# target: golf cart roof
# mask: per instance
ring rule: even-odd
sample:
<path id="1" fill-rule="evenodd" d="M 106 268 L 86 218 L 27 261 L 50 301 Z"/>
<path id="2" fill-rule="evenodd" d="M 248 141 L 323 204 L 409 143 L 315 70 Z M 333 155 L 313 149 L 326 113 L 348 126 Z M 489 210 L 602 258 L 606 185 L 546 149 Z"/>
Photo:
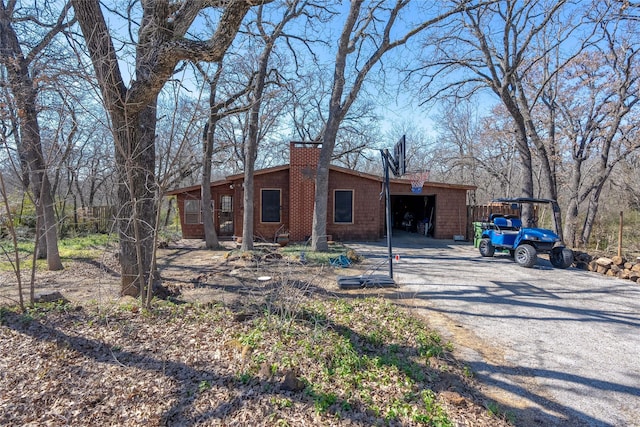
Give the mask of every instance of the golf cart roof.
<path id="1" fill-rule="evenodd" d="M 518 198 L 502 198 L 494 199 L 493 202 L 505 203 L 526 204 L 550 204 L 552 208 L 553 212 L 559 213 L 560 209 L 558 204 L 556 200 L 548 199 L 529 198 L 525 197 Z"/>
<path id="2" fill-rule="evenodd" d="M 522 197 L 518 198 L 502 198 L 494 199 L 493 202 L 508 203 L 540 203 L 553 204 L 557 204 L 556 200 L 548 199 L 543 199 L 533 198 Z"/>

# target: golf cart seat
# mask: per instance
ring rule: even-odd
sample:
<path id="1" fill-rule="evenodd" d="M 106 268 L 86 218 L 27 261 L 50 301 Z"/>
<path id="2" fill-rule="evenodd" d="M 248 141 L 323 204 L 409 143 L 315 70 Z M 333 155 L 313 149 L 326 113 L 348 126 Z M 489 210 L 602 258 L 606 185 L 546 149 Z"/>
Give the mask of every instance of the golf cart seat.
<path id="1" fill-rule="evenodd" d="M 516 231 L 520 229 L 522 225 L 521 220 L 518 218 L 497 217 L 492 220 L 494 224 L 499 230 L 510 231 Z"/>

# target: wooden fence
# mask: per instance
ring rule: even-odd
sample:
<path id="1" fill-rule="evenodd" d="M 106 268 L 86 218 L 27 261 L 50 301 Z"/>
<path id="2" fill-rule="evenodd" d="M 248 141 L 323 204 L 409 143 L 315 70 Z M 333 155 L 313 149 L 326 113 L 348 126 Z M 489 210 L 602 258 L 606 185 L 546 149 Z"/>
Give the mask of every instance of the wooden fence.
<path id="1" fill-rule="evenodd" d="M 493 213 L 497 213 L 507 215 L 507 214 L 514 215 L 519 217 L 521 213 L 519 209 L 513 209 L 510 204 L 498 203 L 490 203 L 492 204 L 482 205 L 468 206 L 467 219 L 468 217 L 467 230 L 467 234 L 472 240 L 474 233 L 473 222 L 485 222 L 489 221 L 489 216 Z M 537 216 L 538 206 L 533 205 L 534 212 L 534 216 Z"/>
<path id="2" fill-rule="evenodd" d="M 92 207 L 79 208 L 76 212 L 77 224 L 76 222 L 77 227 L 84 228 L 94 232 L 105 233 L 113 231 L 112 227 L 115 220 L 116 208 L 112 206 L 96 206 Z"/>
<path id="3" fill-rule="evenodd" d="M 509 214 L 519 216 L 521 212 L 517 209 L 512 209 L 510 204 L 495 203 L 495 204 L 468 206 L 468 211 L 469 225 L 473 222 L 480 222 L 489 220 L 489 215 L 493 213 Z"/>

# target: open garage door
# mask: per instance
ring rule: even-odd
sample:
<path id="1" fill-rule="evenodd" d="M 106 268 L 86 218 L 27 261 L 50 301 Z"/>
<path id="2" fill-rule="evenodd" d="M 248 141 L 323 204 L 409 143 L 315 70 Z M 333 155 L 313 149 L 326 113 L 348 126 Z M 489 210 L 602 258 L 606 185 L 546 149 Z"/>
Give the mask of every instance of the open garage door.
<path id="1" fill-rule="evenodd" d="M 419 194 L 413 195 L 405 195 L 391 195 L 392 228 L 420 234 L 427 236 L 433 236 L 436 223 L 436 196 Z"/>

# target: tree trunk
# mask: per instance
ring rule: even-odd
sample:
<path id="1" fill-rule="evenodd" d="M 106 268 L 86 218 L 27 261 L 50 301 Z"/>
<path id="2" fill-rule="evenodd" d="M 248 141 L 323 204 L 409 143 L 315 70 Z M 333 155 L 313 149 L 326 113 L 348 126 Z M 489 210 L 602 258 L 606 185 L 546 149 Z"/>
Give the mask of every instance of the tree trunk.
<path id="1" fill-rule="evenodd" d="M 551 165 L 551 161 L 549 157 L 547 148 L 542 140 L 538 135 L 536 125 L 530 113 L 530 109 L 521 80 L 518 80 L 518 101 L 519 109 L 518 114 L 521 115 L 528 136 L 527 139 L 532 142 L 536 150 L 542 169 L 542 184 L 540 190 L 542 197 L 557 200 L 557 192 L 555 172 Z M 528 151 L 531 152 L 530 148 Z"/>
<path id="2" fill-rule="evenodd" d="M 313 251 L 328 251 L 327 229 L 328 201 L 328 189 L 329 167 L 335 144 L 338 124 L 336 122 L 335 127 L 335 131 L 330 131 L 328 127 L 325 132 L 319 158 L 318 167 L 316 172 L 315 193 L 315 199 L 312 228 L 312 239 L 311 246 Z M 327 134 L 332 132 L 333 136 Z"/>
<path id="3" fill-rule="evenodd" d="M 155 99 L 138 114 L 126 115 L 112 114 L 113 126 L 115 130 L 116 144 L 115 158 L 118 177 L 118 199 L 120 207 L 118 217 L 120 244 L 121 285 L 121 294 L 136 297 L 140 295 L 153 271 L 151 263 L 152 257 L 156 215 L 156 207 L 155 154 L 156 103 Z"/>
<path id="4" fill-rule="evenodd" d="M 253 224 L 254 212 L 254 164 L 249 165 L 245 163 L 243 200 L 244 207 L 243 216 L 243 228 L 241 249 L 244 251 L 248 251 L 253 249 L 253 240 L 254 228 Z"/>
<path id="5" fill-rule="evenodd" d="M 577 238 L 578 219 L 580 199 L 580 184 L 582 180 L 582 175 L 581 171 L 582 165 L 582 160 L 578 159 L 575 159 L 576 163 L 574 163 L 571 178 L 569 185 L 569 192 L 570 196 L 569 201 L 565 215 L 564 234 L 565 243 L 569 246 L 575 247 L 578 243 Z"/>
<path id="6" fill-rule="evenodd" d="M 219 241 L 215 230 L 214 213 L 211 196 L 211 186 L 210 182 L 211 172 L 211 166 L 213 151 L 215 124 L 210 116 L 209 122 L 204 133 L 204 139 L 203 143 L 204 147 L 203 154 L 203 167 L 201 185 L 202 215 L 205 237 L 205 248 L 212 249 L 219 247 Z M 209 96 L 214 97 L 213 93 Z"/>
<path id="7" fill-rule="evenodd" d="M 35 209 L 35 213 L 37 217 L 38 230 L 37 231 L 39 237 L 36 242 L 35 253 L 36 259 L 47 259 L 46 229 L 42 204 L 40 200 L 37 200 L 34 196 Z"/>
<path id="8" fill-rule="evenodd" d="M 589 199 L 588 208 L 579 242 L 581 246 L 586 247 L 587 243 L 588 244 L 598 211 L 599 207 L 599 200 L 600 196 L 604 183 L 603 183 L 594 190 Z"/>
<path id="9" fill-rule="evenodd" d="M 19 149 L 23 152 L 29 167 L 30 182 L 36 208 L 36 213 L 40 216 L 44 234 L 41 238 L 44 238 L 45 254 L 48 270 L 59 270 L 63 269 L 58 249 L 57 225 L 50 185 L 43 156 L 39 132 L 39 126 L 35 109 L 35 94 L 33 94 L 33 103 L 31 108 L 28 100 L 23 106 L 24 116 L 21 122 L 22 143 Z"/>
<path id="10" fill-rule="evenodd" d="M 363 1 L 356 0 L 351 2 L 350 9 L 341 34 L 336 55 L 333 78 L 333 83 L 326 126 L 322 135 L 322 144 L 316 173 L 315 198 L 312 227 L 312 238 L 311 247 L 313 251 L 328 251 L 327 230 L 328 190 L 329 168 L 340 124 L 349 107 L 347 102 L 343 107 L 342 100 L 346 81 L 345 74 L 347 57 L 351 51 L 351 35 L 359 16 Z M 352 90 L 351 103 L 357 94 L 357 83 Z M 366 74 L 366 70 L 362 69 L 358 75 L 362 78 Z"/>
<path id="11" fill-rule="evenodd" d="M 190 40 L 184 37 L 202 8 L 210 5 L 205 2 L 183 2 L 179 11 L 171 11 L 166 2 L 142 2 L 142 14 L 138 33 L 139 39 L 135 47 L 135 62 L 134 79 L 130 88 L 126 87 L 120 67 L 120 62 L 108 27 L 98 0 L 72 0 L 75 14 L 84 36 L 104 102 L 111 120 L 116 150 L 116 166 L 118 177 L 118 197 L 121 208 L 118 218 L 120 234 L 120 259 L 122 271 L 121 292 L 126 295 L 139 295 L 153 271 L 154 231 L 156 220 L 155 140 L 157 98 L 165 83 L 172 75 L 179 60 L 219 62 L 232 42 L 244 17 L 251 6 L 258 2 L 241 1 L 223 2 L 218 6 L 225 7 L 219 18 L 219 24 L 208 41 Z"/>
<path id="12" fill-rule="evenodd" d="M 50 183 L 48 178 L 45 160 L 43 155 L 36 104 L 37 100 L 37 85 L 33 82 L 29 69 L 29 62 L 24 57 L 16 34 L 11 24 L 3 3 L 0 9 L 0 47 L 2 51 L 0 57 L 7 71 L 8 83 L 15 100 L 19 125 L 20 134 L 17 138 L 17 148 L 23 169 L 23 175 L 29 175 L 29 184 L 33 195 L 37 213 L 41 218 L 44 229 L 44 246 L 49 270 L 59 270 L 63 269 L 58 250 L 57 226 Z"/>
<path id="13" fill-rule="evenodd" d="M 503 101 L 507 107 L 507 109 L 514 120 L 516 127 L 515 133 L 516 141 L 516 147 L 520 155 L 520 161 L 522 168 L 522 178 L 520 196 L 525 197 L 534 197 L 534 184 L 533 177 L 532 158 L 527 136 L 525 122 L 515 103 L 510 97 L 506 98 L 503 97 Z M 522 205 L 521 219 L 524 225 L 529 227 L 535 225 L 535 221 L 533 209 L 531 204 L 526 203 Z"/>
<path id="14" fill-rule="evenodd" d="M 264 91 L 268 60 L 270 55 L 272 44 L 268 44 L 262 54 L 260 59 L 258 72 L 255 81 L 255 86 L 252 95 L 252 105 L 249 112 L 248 135 L 243 148 L 244 160 L 243 203 L 244 209 L 243 214 L 242 251 L 253 250 L 254 226 L 254 196 L 255 192 L 254 183 L 255 161 L 256 161 L 259 142 L 259 126 L 261 102 Z"/>
<path id="15" fill-rule="evenodd" d="M 255 76 L 252 95 L 251 96 L 252 103 L 249 111 L 248 134 L 244 148 L 244 195 L 243 200 L 244 206 L 243 219 L 242 250 L 253 250 L 254 226 L 254 196 L 255 192 L 254 183 L 255 162 L 256 162 L 259 143 L 260 112 L 262 108 L 262 101 L 265 89 L 265 83 L 267 76 L 269 59 L 274 47 L 275 41 L 279 36 L 285 23 L 289 20 L 285 18 L 275 28 L 272 35 L 268 37 L 263 34 L 263 38 L 265 45 L 258 62 L 258 69 Z M 288 15 L 290 19 L 294 15 Z"/>

